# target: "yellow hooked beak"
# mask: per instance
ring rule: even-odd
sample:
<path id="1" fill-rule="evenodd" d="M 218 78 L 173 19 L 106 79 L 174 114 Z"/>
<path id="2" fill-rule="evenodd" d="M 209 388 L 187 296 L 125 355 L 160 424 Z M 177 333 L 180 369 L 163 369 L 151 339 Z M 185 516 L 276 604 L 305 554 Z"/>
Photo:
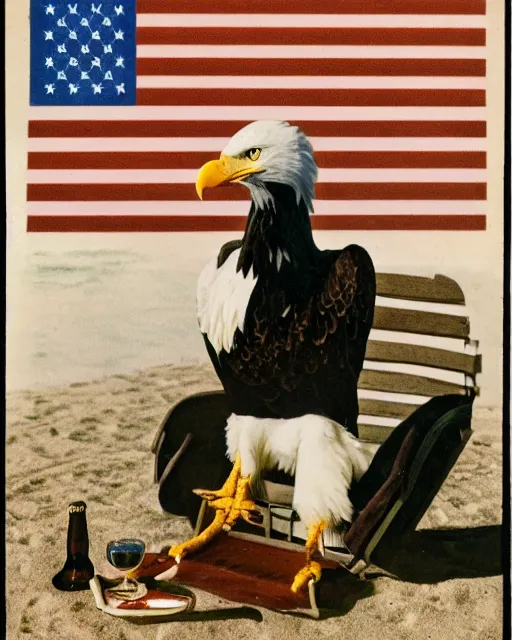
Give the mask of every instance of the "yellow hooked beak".
<path id="1" fill-rule="evenodd" d="M 240 158 L 235 158 L 227 156 L 221 156 L 219 160 L 210 161 L 203 165 L 200 170 L 196 182 L 196 190 L 199 197 L 202 201 L 203 192 L 205 188 L 218 186 L 227 183 L 237 183 L 252 174 L 264 171 L 264 168 L 255 164 L 255 162 L 246 157 Z"/>

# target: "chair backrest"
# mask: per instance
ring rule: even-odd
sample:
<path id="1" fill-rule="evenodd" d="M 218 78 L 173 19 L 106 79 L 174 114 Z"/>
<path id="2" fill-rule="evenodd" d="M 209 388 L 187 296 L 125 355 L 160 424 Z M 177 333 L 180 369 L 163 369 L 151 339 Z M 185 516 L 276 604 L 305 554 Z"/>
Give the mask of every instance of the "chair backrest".
<path id="1" fill-rule="evenodd" d="M 359 380 L 359 431 L 361 439 L 378 443 L 383 441 L 392 429 L 419 406 L 433 396 L 454 393 L 478 393 L 476 378 L 481 369 L 481 357 L 478 353 L 478 342 L 470 339 L 470 324 L 467 316 L 463 292 L 454 280 L 441 275 L 430 278 L 380 272 L 377 276 L 377 296 L 373 328 L 368 342 L 364 367 Z"/>
<path id="2" fill-rule="evenodd" d="M 432 397 L 447 394 L 479 394 L 476 379 L 481 370 L 481 357 L 478 353 L 478 342 L 470 339 L 470 329 L 463 292 L 454 280 L 440 275 L 430 278 L 380 272 L 377 276 L 377 296 L 374 322 L 367 347 L 364 367 L 359 380 L 359 437 L 363 440 L 375 443 L 376 448 L 383 442 L 395 426 Z M 293 486 L 264 481 L 267 498 L 260 503 L 265 506 L 263 530 L 266 536 L 285 535 L 289 541 L 294 537 L 305 539 L 307 534 L 305 527 L 292 508 Z M 326 546 L 342 546 L 335 533 L 323 534 Z"/>

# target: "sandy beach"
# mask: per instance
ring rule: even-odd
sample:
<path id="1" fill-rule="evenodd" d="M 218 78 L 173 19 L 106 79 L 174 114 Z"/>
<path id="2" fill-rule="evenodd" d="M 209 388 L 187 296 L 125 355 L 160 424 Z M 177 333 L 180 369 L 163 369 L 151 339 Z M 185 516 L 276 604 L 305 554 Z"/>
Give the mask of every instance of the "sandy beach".
<path id="1" fill-rule="evenodd" d="M 423 568 L 440 560 L 432 556 L 410 568 L 401 581 L 385 577 L 372 578 L 328 618 L 316 621 L 265 610 L 251 612 L 209 594 L 198 592 L 197 611 L 224 608 L 223 620 L 213 619 L 206 613 L 192 621 L 140 626 L 108 616 L 95 608 L 92 592 L 60 593 L 51 586 L 51 578 L 61 567 L 65 558 L 67 506 L 73 499 L 87 501 L 91 558 L 98 572 L 105 570 L 105 544 L 114 537 L 138 536 L 145 540 L 149 550 L 159 550 L 163 545 L 183 540 L 191 533 L 187 520 L 163 513 L 158 503 L 150 448 L 155 431 L 170 405 L 192 392 L 219 388 L 210 365 L 158 366 L 128 375 L 117 375 L 61 387 L 9 392 L 8 396 L 7 473 L 7 596 L 8 638 L 114 640 L 222 638 L 326 638 L 483 640 L 501 638 L 502 581 L 499 568 L 499 524 L 501 520 L 501 412 L 477 405 L 473 414 L 474 435 L 418 528 L 426 530 L 480 528 L 482 541 L 476 554 L 473 546 L 436 577 Z"/>

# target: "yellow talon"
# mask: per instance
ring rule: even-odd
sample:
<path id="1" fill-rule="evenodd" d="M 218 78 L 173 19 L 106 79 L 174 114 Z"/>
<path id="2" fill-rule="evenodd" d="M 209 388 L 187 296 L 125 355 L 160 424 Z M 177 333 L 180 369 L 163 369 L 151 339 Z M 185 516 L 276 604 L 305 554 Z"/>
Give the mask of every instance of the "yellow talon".
<path id="1" fill-rule="evenodd" d="M 315 561 L 311 561 L 297 573 L 292 584 L 291 589 L 292 593 L 297 593 L 304 588 L 307 587 L 312 578 L 315 582 L 319 581 L 322 573 L 321 565 Z"/>
<path id="2" fill-rule="evenodd" d="M 320 579 L 322 571 L 319 563 L 311 559 L 313 555 L 319 548 L 320 540 L 323 532 L 327 527 L 326 521 L 321 521 L 310 528 L 305 546 L 306 554 L 306 565 L 296 574 L 290 590 L 295 593 L 308 586 L 310 580 L 312 579 L 316 582 Z"/>
<path id="3" fill-rule="evenodd" d="M 242 515 L 249 517 L 251 512 L 257 512 L 256 504 L 254 502 L 250 497 L 250 477 L 239 479 L 232 506 L 227 516 L 224 526 L 224 530 L 229 530 Z"/>
<path id="4" fill-rule="evenodd" d="M 250 477 L 241 478 L 241 460 L 238 452 L 233 467 L 233 468 L 225 483 L 219 490 L 213 491 L 202 489 L 197 489 L 193 492 L 207 501 L 216 512 L 214 520 L 208 527 L 197 536 L 186 542 L 172 547 L 168 554 L 178 561 L 187 555 L 200 549 L 221 531 L 230 531 L 235 522 L 241 517 L 250 522 L 260 516 L 255 504 L 250 497 Z"/>

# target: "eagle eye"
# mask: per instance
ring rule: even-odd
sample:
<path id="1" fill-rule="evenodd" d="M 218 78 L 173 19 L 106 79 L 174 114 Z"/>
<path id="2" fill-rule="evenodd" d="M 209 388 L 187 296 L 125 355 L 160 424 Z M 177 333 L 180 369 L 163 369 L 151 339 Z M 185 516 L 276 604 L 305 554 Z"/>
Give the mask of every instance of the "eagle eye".
<path id="1" fill-rule="evenodd" d="M 245 155 L 252 161 L 257 161 L 261 153 L 261 149 L 259 148 L 252 148 L 247 151 Z"/>

